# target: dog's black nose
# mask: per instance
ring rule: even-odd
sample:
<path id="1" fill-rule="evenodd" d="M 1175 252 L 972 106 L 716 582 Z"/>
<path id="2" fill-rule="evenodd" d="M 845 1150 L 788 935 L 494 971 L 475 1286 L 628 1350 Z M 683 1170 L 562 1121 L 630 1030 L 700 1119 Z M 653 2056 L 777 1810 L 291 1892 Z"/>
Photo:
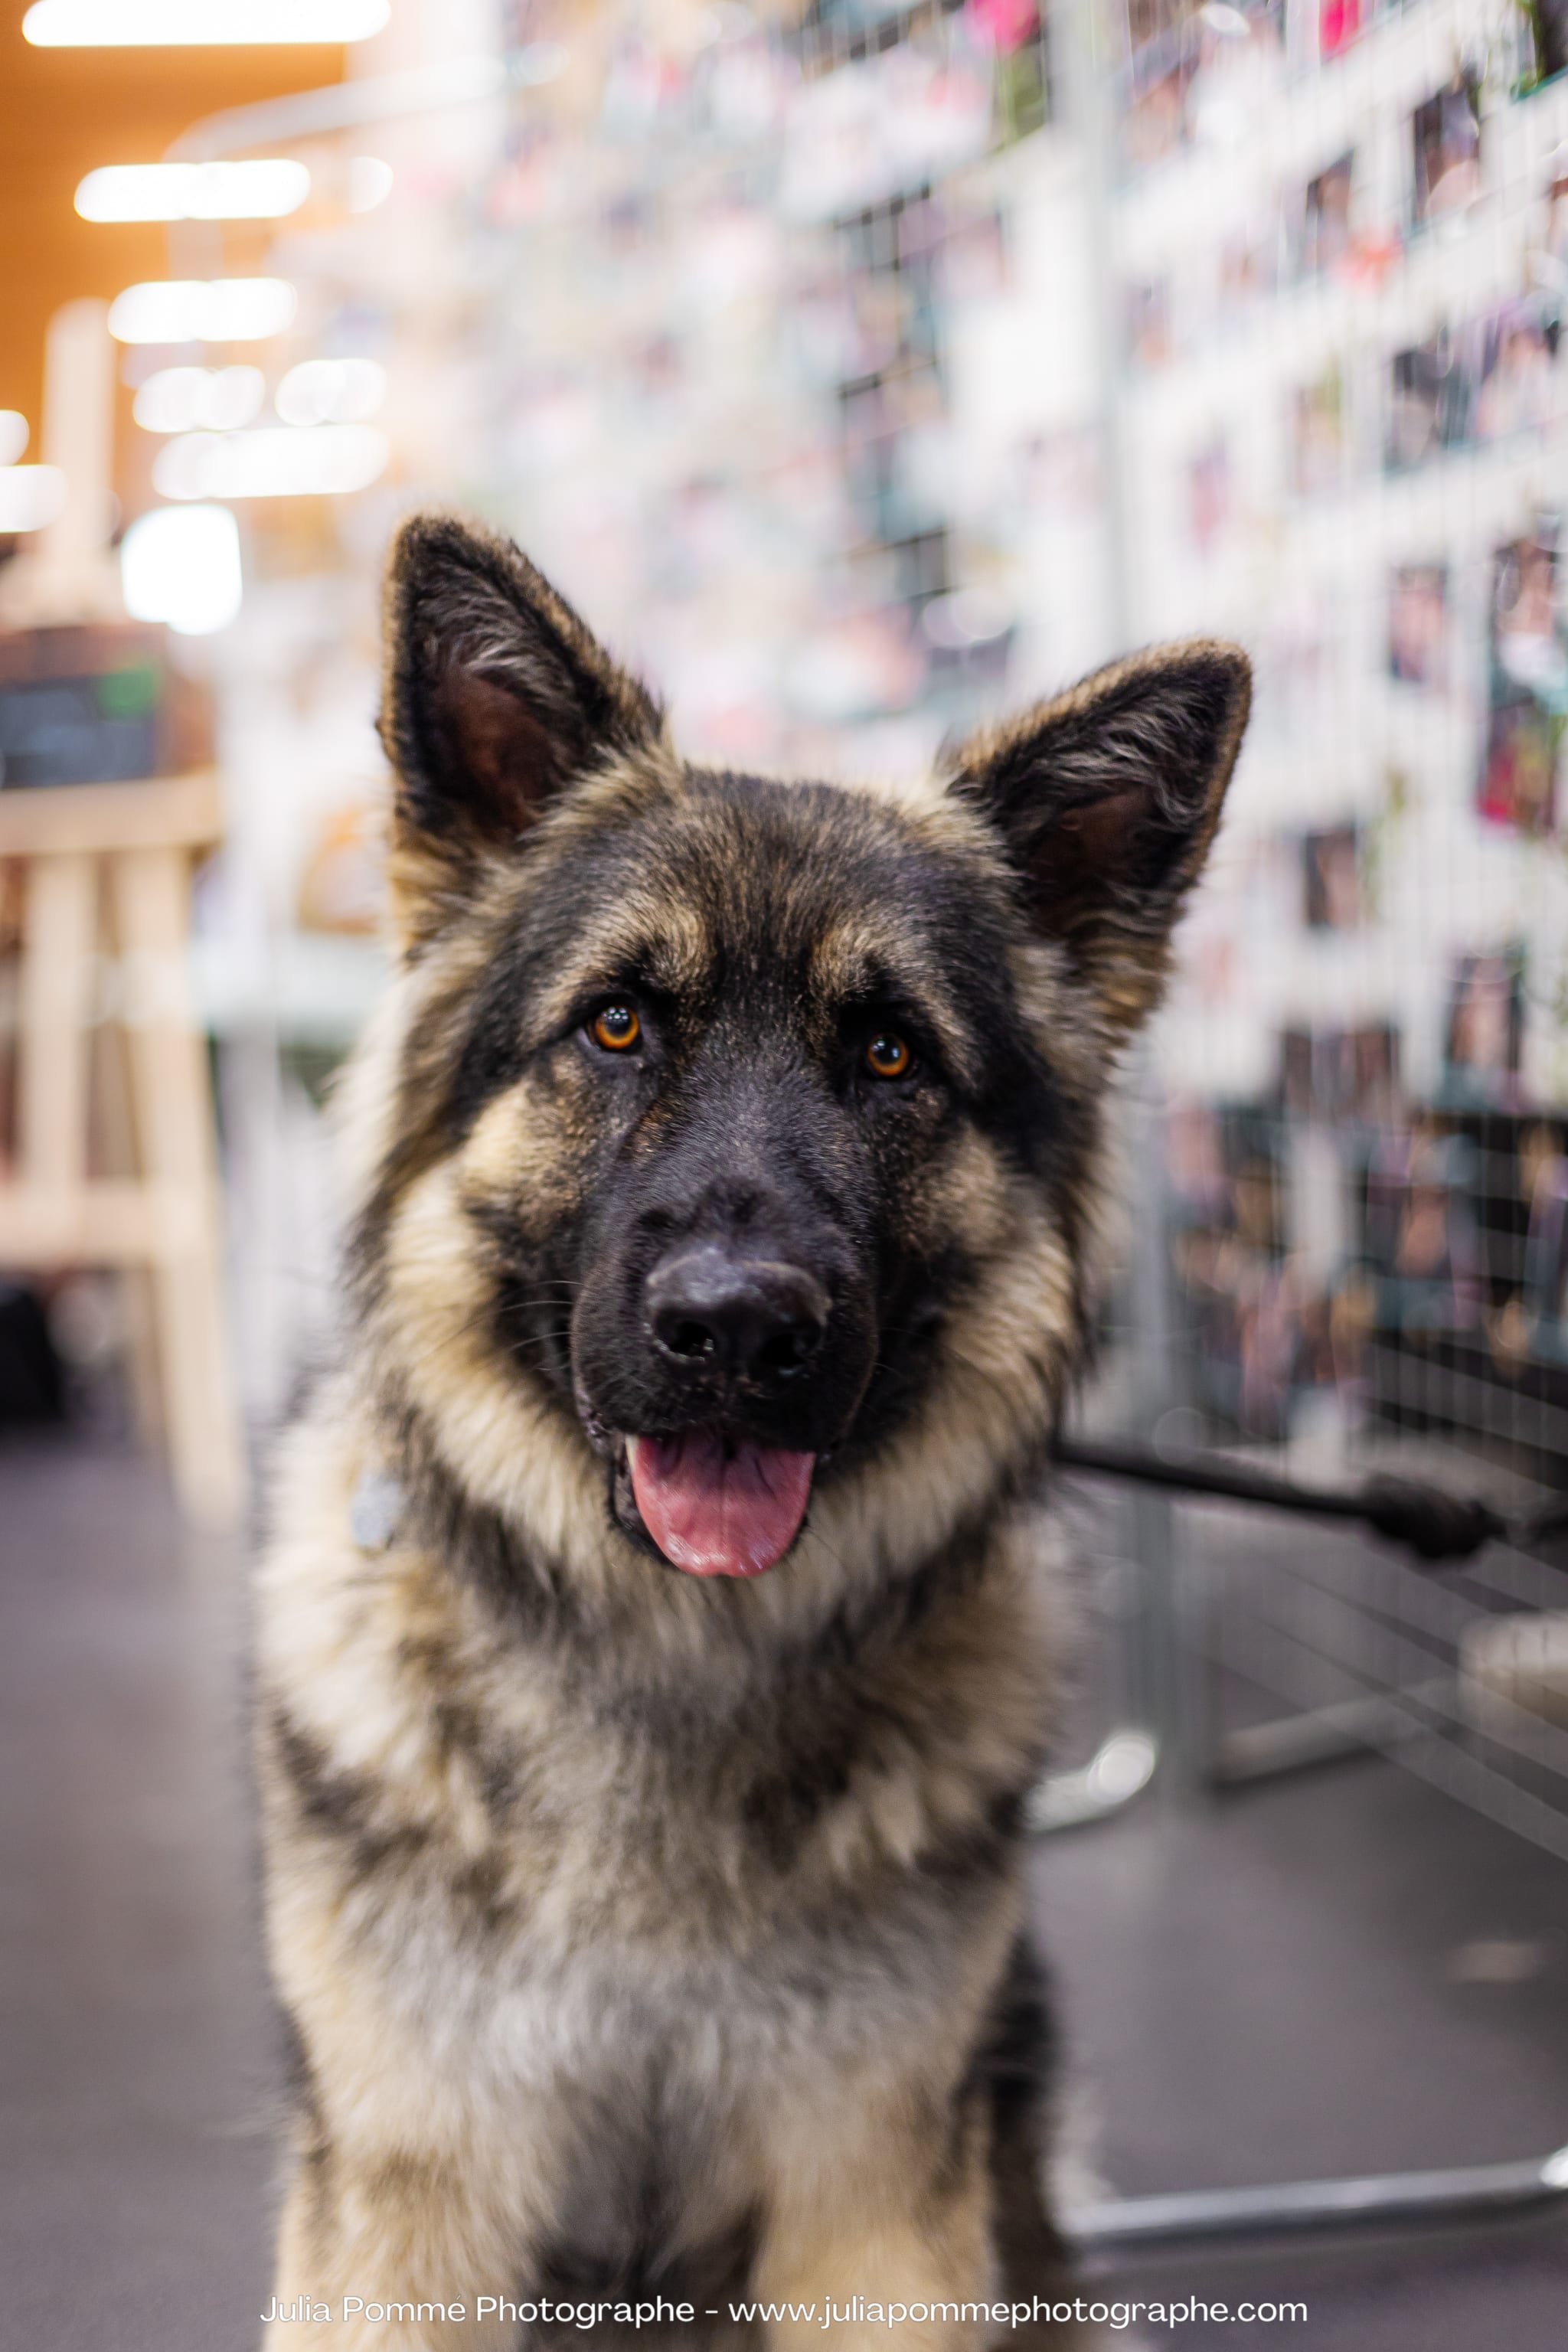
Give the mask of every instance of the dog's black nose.
<path id="1" fill-rule="evenodd" d="M 818 1349 L 828 1320 L 829 1300 L 822 1285 L 806 1270 L 785 1261 L 740 1254 L 718 1243 L 689 1245 L 661 1261 L 647 1280 L 647 1324 L 662 1354 L 682 1368 L 773 1393 L 805 1372 Z"/>

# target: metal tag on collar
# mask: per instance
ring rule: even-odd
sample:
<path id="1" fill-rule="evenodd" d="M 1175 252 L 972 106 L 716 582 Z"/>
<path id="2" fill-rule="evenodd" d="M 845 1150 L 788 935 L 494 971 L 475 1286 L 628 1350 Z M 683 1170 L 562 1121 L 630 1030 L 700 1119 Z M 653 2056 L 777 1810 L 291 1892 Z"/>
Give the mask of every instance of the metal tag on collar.
<path id="1" fill-rule="evenodd" d="M 401 1481 L 383 1468 L 368 1467 L 363 1472 L 352 1501 L 350 1515 L 351 1533 L 357 1547 L 367 1554 L 386 1551 L 395 1538 L 406 1501 Z"/>

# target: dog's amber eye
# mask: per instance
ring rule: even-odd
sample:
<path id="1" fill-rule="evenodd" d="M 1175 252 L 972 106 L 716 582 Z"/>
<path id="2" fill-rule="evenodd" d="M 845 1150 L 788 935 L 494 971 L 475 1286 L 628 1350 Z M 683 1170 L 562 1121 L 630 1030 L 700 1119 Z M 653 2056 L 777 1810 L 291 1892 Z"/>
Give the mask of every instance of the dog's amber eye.
<path id="1" fill-rule="evenodd" d="M 603 1008 L 591 1024 L 592 1036 L 600 1046 L 613 1053 L 626 1052 L 637 1045 L 641 1035 L 641 1024 L 637 1013 L 630 1007 L 624 1004 L 613 1003 Z"/>
<path id="2" fill-rule="evenodd" d="M 866 1046 L 865 1057 L 867 1067 L 880 1079 L 898 1079 L 907 1075 L 911 1066 L 912 1056 L 907 1042 L 895 1032 L 878 1033 Z"/>

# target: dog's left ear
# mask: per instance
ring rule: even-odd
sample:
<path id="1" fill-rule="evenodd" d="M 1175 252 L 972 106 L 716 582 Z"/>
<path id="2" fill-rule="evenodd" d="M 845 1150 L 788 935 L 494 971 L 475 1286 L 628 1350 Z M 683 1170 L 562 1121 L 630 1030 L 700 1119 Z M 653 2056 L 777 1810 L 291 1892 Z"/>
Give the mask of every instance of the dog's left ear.
<path id="1" fill-rule="evenodd" d="M 616 664 L 568 604 L 513 544 L 445 515 L 420 515 L 403 526 L 387 564 L 384 625 L 385 673 L 379 731 L 396 774 L 393 881 L 405 925 L 416 933 L 436 928 L 487 852 L 515 846 L 563 787 L 615 755 L 650 743 L 660 734 L 661 712 L 651 696 Z"/>
<path id="2" fill-rule="evenodd" d="M 1113 1030 L 1125 1035 L 1153 1008 L 1165 978 L 1168 939 L 1184 900 L 1204 865 L 1247 723 L 1251 667 L 1239 647 L 1212 640 L 1157 648 L 1105 668 L 1058 698 L 963 746 L 949 774 L 950 790 L 980 811 L 997 830 L 1037 927 L 1062 944 L 1078 973 L 1093 988 Z"/>

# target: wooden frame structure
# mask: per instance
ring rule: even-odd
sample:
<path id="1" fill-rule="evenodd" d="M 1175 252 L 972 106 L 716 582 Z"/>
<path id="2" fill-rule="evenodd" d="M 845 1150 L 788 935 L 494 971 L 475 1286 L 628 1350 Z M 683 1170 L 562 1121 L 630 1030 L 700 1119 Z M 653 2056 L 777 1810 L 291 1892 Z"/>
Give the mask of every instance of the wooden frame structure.
<path id="1" fill-rule="evenodd" d="M 244 1462 L 228 1350 L 219 1196 L 207 1056 L 190 1009 L 188 982 L 190 874 L 194 856 L 217 843 L 223 829 L 218 779 L 211 772 L 133 782 L 0 791 L 0 859 L 24 862 L 25 912 L 16 1025 L 17 1073 L 13 1176 L 0 1181 L 0 1266 L 43 1270 L 82 1265 L 145 1270 L 150 1290 L 158 1409 L 178 1496 L 192 1517 L 214 1523 L 233 1520 L 244 1500 Z M 96 1025 L 110 1017 L 126 1038 L 126 1101 L 119 1121 L 134 1175 L 94 1175 L 89 1168 Z"/>

